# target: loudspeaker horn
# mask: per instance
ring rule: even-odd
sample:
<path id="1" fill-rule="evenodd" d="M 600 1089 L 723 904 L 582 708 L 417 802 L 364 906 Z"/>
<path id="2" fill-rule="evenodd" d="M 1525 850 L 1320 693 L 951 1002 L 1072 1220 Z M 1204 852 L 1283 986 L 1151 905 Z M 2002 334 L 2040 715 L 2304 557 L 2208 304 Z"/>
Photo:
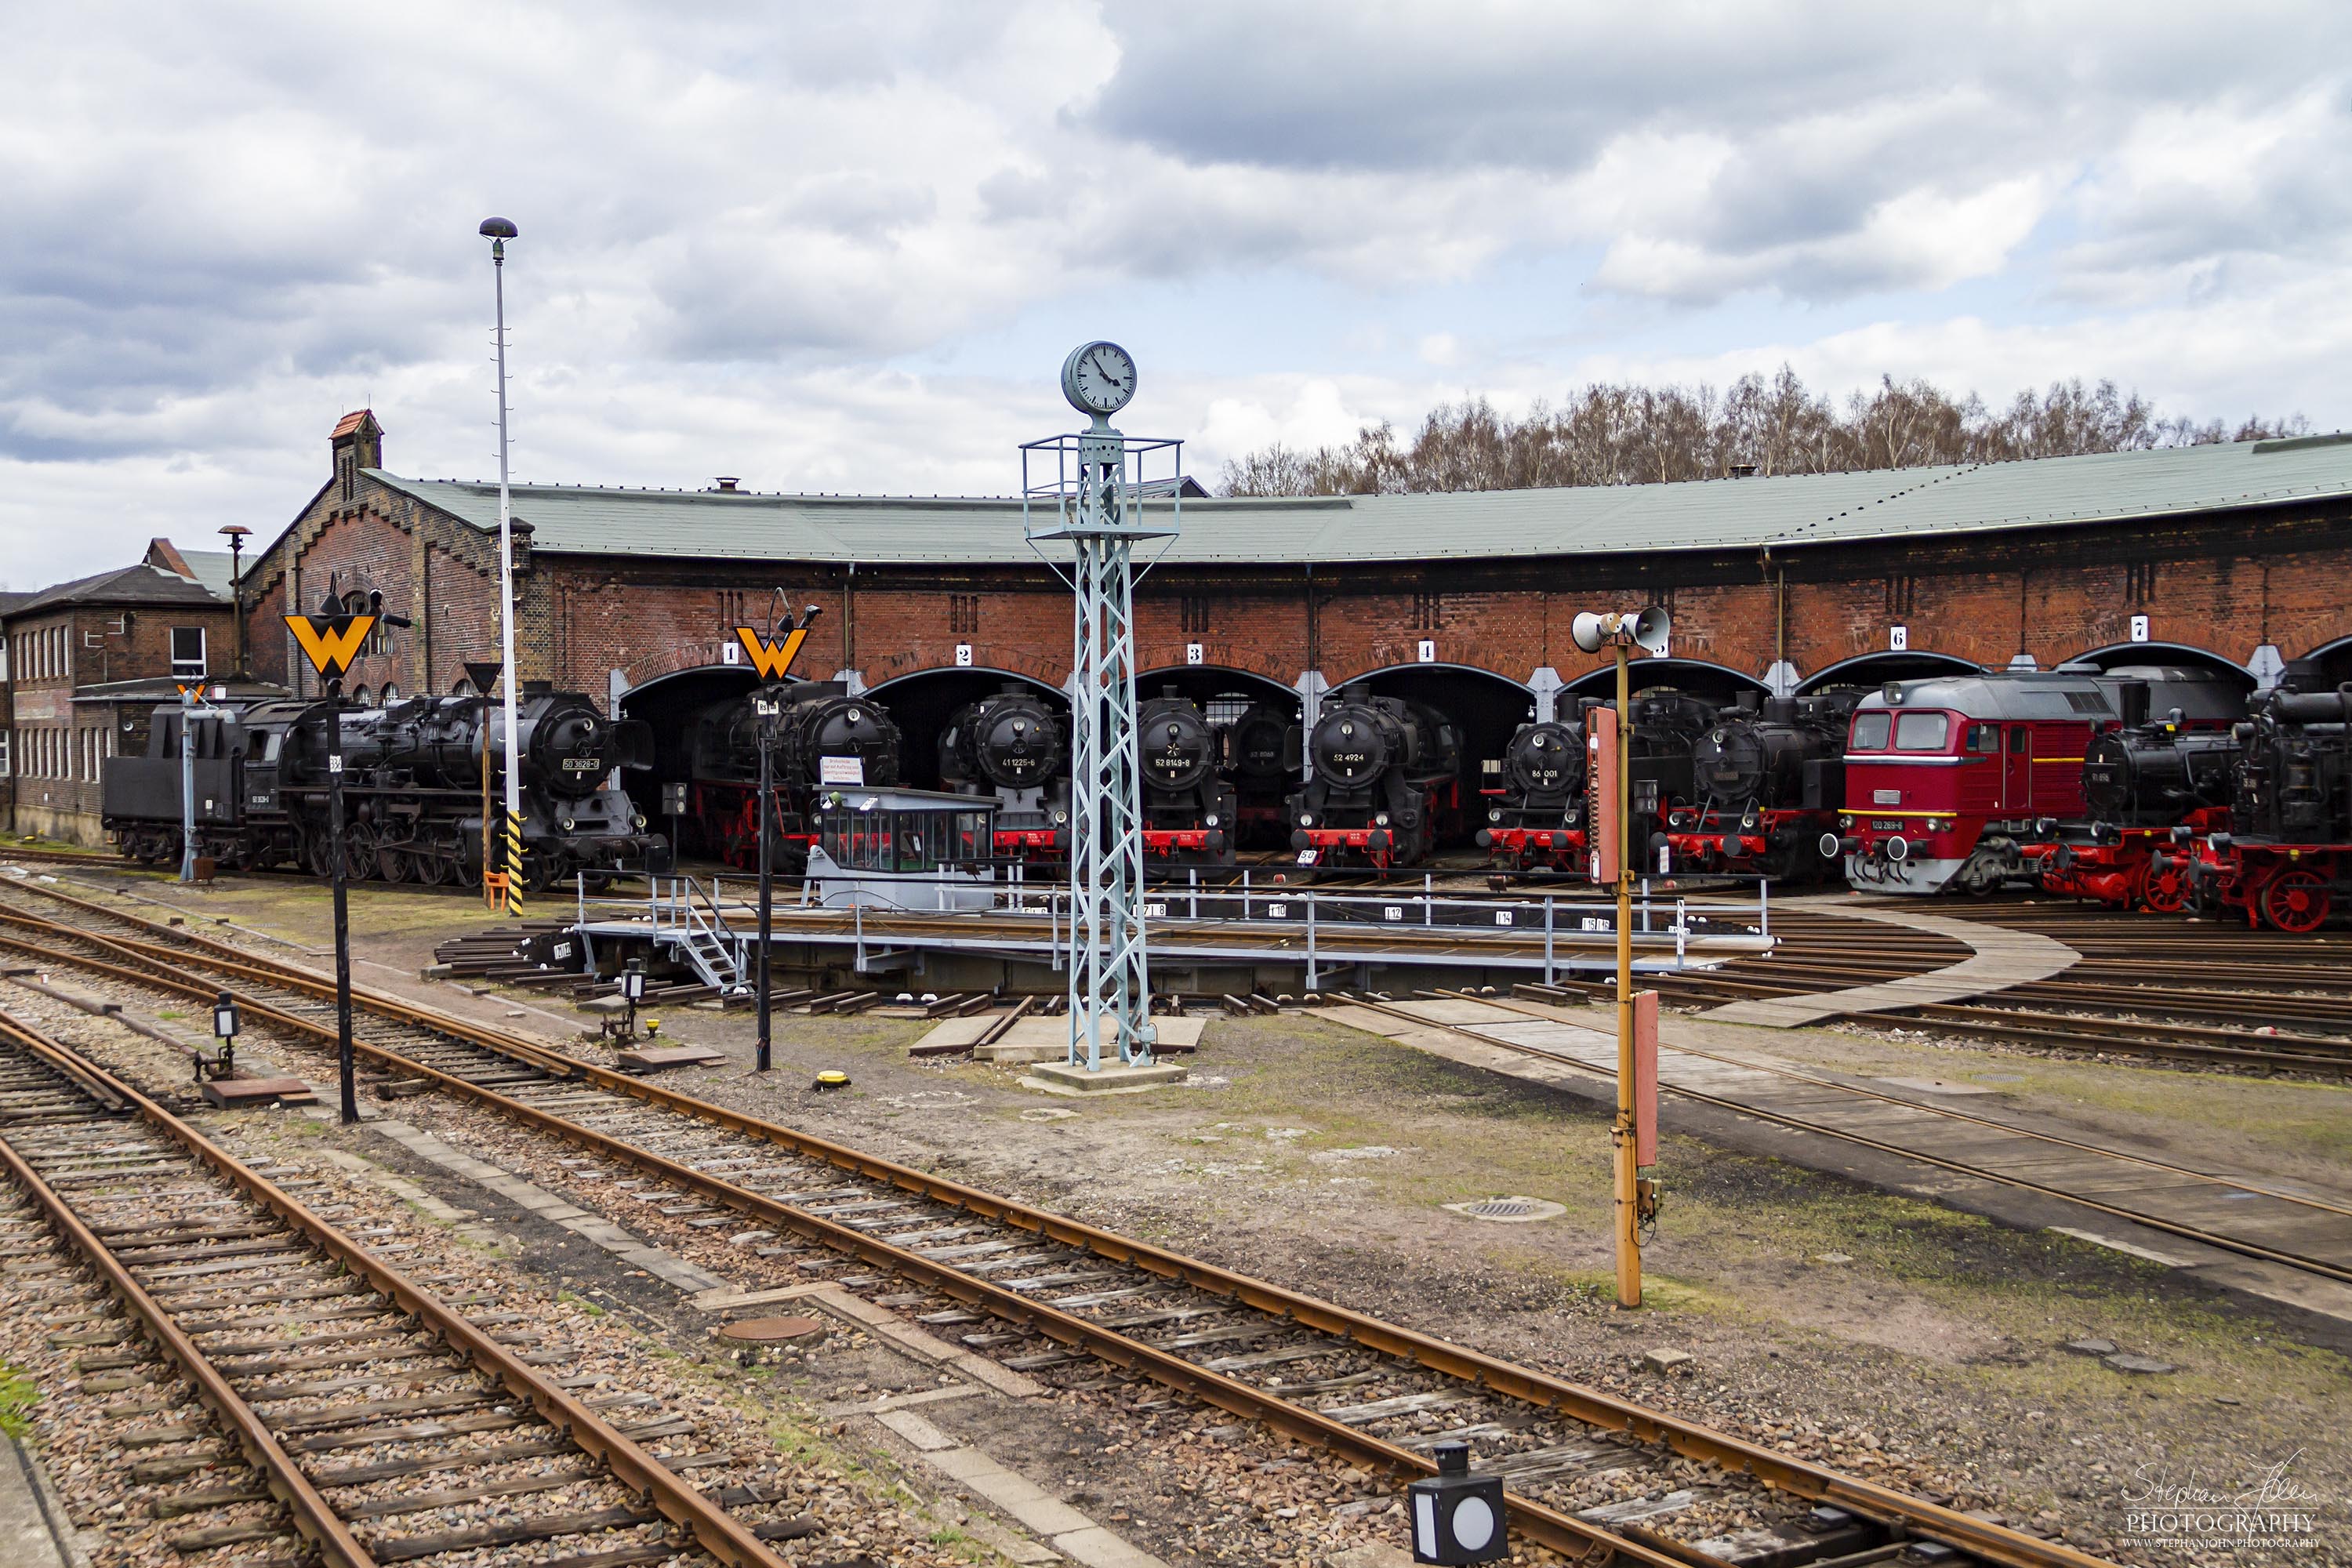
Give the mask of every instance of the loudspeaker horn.
<path id="1" fill-rule="evenodd" d="M 1578 647 L 1588 653 L 1598 652 L 1606 643 L 1611 629 L 1606 623 L 1611 617 L 1590 612 L 1575 615 L 1571 626 L 1571 636 Z"/>
<path id="2" fill-rule="evenodd" d="M 1670 646 L 1671 618 L 1665 610 L 1656 605 L 1641 610 L 1633 626 L 1633 639 L 1636 645 L 1654 656 L 1663 656 Z"/>

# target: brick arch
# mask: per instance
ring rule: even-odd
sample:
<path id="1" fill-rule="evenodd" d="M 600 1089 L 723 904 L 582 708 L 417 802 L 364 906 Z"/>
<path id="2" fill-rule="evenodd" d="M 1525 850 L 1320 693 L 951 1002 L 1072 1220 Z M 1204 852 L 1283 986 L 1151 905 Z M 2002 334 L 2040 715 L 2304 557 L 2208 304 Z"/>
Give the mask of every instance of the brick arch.
<path id="1" fill-rule="evenodd" d="M 2193 645 L 2167 641 L 2111 643 L 2071 655 L 2063 662 L 2096 664 L 2102 669 L 2122 665 L 2182 663 L 2236 678 L 2250 687 L 2256 681 L 2253 674 L 2239 662 L 2215 651 Z"/>
<path id="2" fill-rule="evenodd" d="M 1062 691 L 1070 674 L 1066 659 L 1039 652 L 1014 651 L 1007 658 L 1003 647 L 991 647 L 991 662 L 963 666 L 926 661 L 921 655 L 907 654 L 867 664 L 859 673 L 869 691 L 897 681 L 928 674 L 991 673 L 1033 681 L 1054 691 Z"/>
<path id="3" fill-rule="evenodd" d="M 1304 666 L 1303 653 L 1296 649 L 1286 652 L 1257 646 L 1243 650 L 1207 637 L 1171 643 L 1158 637 L 1139 640 L 1139 665 L 1161 673 L 1189 668 L 1214 668 L 1254 677 L 1290 689 Z M 1186 641 L 1202 641 L 1206 661 L 1202 667 L 1183 664 Z"/>
<path id="4" fill-rule="evenodd" d="M 1795 688 L 1798 695 L 1805 695 L 1836 685 L 1863 686 L 1880 684 L 1888 679 L 1909 679 L 1941 674 L 1973 674 L 1982 668 L 1978 663 L 1959 656 L 1923 648 L 1897 651 L 1883 649 L 1863 654 L 1832 663 L 1802 678 Z"/>
<path id="5" fill-rule="evenodd" d="M 1331 690 L 1381 676 L 1414 671 L 1433 671 L 1478 676 L 1498 680 L 1531 692 L 1531 689 L 1525 680 L 1481 665 L 1458 661 L 1413 662 L 1373 664 L 1343 674 L 1326 670 L 1327 689 Z"/>

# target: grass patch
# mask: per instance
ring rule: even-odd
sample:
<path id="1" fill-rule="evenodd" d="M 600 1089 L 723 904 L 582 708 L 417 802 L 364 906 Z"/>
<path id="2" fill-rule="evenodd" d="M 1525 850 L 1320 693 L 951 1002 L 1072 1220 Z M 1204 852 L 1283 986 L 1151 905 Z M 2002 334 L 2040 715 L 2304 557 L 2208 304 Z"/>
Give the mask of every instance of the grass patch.
<path id="1" fill-rule="evenodd" d="M 37 1384 L 26 1372 L 12 1364 L 0 1363 L 0 1436 L 19 1440 L 28 1436 L 30 1429 L 30 1411 L 39 1401 L 41 1396 Z"/>

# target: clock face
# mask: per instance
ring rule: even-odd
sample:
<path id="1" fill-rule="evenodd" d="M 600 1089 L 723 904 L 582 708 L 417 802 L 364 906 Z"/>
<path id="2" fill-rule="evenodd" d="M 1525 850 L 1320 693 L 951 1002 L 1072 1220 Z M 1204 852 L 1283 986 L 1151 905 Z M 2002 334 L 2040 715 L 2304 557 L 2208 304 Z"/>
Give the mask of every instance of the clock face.
<path id="1" fill-rule="evenodd" d="M 1063 387 L 1066 399 L 1082 413 L 1108 415 L 1123 407 L 1132 398 L 1136 386 L 1136 369 L 1130 355 L 1117 344 L 1097 341 L 1082 346 L 1072 353 L 1063 368 Z"/>

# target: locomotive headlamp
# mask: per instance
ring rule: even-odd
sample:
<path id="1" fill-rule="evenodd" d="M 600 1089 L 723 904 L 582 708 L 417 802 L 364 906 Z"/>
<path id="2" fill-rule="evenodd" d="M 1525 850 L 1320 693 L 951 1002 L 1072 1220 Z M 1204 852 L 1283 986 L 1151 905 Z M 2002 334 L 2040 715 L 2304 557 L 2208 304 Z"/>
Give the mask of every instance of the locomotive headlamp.
<path id="1" fill-rule="evenodd" d="M 1220 825 L 1220 819 L 1218 814 L 1213 813 L 1207 813 L 1203 818 L 1204 826 L 1213 828 Z"/>
<path id="2" fill-rule="evenodd" d="M 1903 689 L 1899 682 L 1888 682 L 1882 689 L 1881 696 L 1883 700 L 1891 706 L 1899 706 L 1903 700 Z"/>
<path id="3" fill-rule="evenodd" d="M 632 822 L 634 829 L 641 831 L 647 826 L 647 818 L 641 813 L 632 813 Z"/>
<path id="4" fill-rule="evenodd" d="M 1487 815 L 1490 822 L 1499 823 L 1503 815 L 1502 807 L 1490 807 Z"/>
<path id="5" fill-rule="evenodd" d="M 1504 1482 L 1498 1476 L 1473 1476 L 1468 1469 L 1468 1445 L 1455 1442 L 1438 1445 L 1435 1455 L 1440 1468 L 1437 1477 L 1412 1483 L 1407 1489 L 1412 1531 L 1413 1560 L 1416 1563 L 1470 1564 L 1500 1560 L 1508 1554 Z"/>
<path id="6" fill-rule="evenodd" d="M 1301 812 L 1298 817 L 1300 826 L 1311 826 L 1313 823 L 1312 813 Z"/>
<path id="7" fill-rule="evenodd" d="M 573 831 L 576 827 L 576 820 L 569 816 L 560 818 L 560 826 L 566 832 Z"/>
<path id="8" fill-rule="evenodd" d="M 1374 821 L 1376 826 L 1386 826 L 1390 825 L 1390 815 L 1385 812 L 1375 813 Z"/>
<path id="9" fill-rule="evenodd" d="M 1838 819 L 1838 823 L 1841 829 L 1851 829 L 1854 825 L 1854 820 L 1850 815 L 1841 815 Z"/>

